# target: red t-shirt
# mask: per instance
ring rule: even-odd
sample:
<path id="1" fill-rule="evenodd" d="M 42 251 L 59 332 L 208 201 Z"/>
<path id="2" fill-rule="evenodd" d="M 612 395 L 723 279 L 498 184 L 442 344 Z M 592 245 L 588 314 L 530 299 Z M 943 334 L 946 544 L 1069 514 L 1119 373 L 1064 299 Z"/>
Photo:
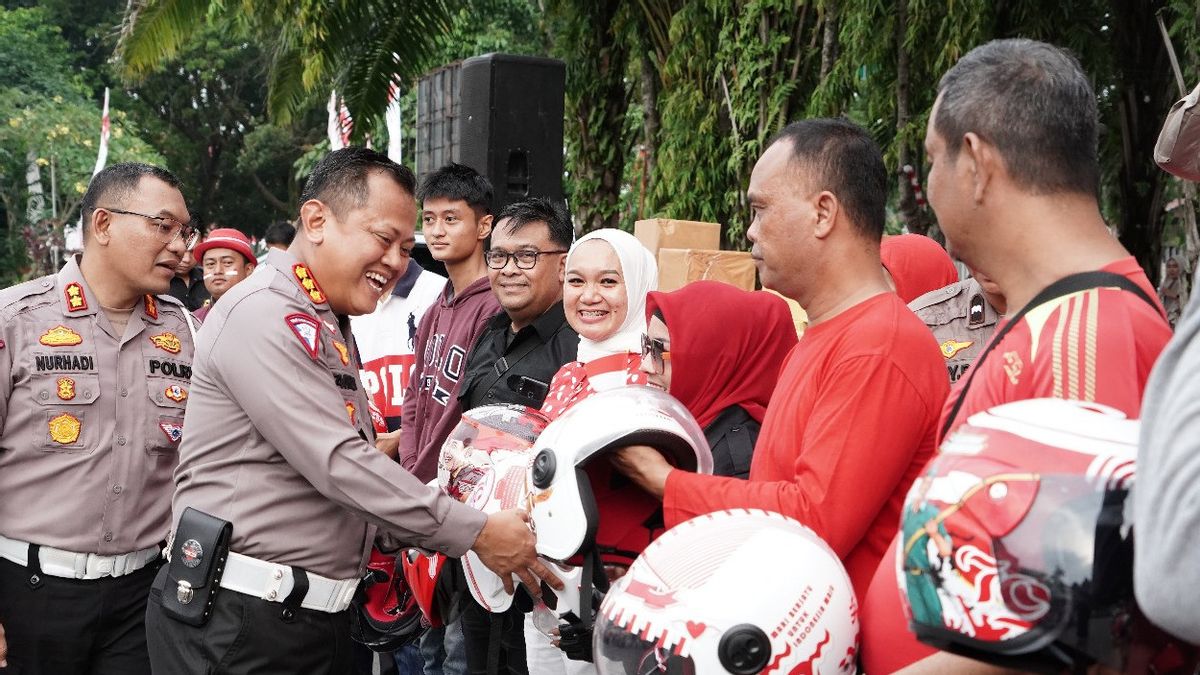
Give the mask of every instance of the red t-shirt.
<path id="1" fill-rule="evenodd" d="M 893 292 L 869 298 L 825 322 L 808 329 L 784 363 L 757 442 L 748 481 L 676 471 L 669 473 L 664 496 L 664 516 L 668 528 L 697 515 L 730 508 L 761 508 L 793 517 L 813 529 L 842 558 L 858 595 L 864 594 L 871 576 L 897 528 L 905 492 L 933 452 L 936 422 L 948 388 L 943 363 L 931 333 Z"/>
<path id="2" fill-rule="evenodd" d="M 1042 397 L 1066 398 L 1098 402 L 1121 410 L 1131 417 L 1139 416 L 1143 391 L 1156 358 L 1172 335 L 1159 307 L 1153 307 L 1131 292 L 1102 287 L 1059 298 L 1029 312 L 990 353 L 975 378 L 951 429 L 959 427 L 973 414 L 1006 402 Z M 892 672 L 935 653 L 934 649 L 918 642 L 908 628 L 898 589 L 895 566 L 896 544 L 894 540 L 873 577 L 862 608 L 862 658 L 867 673 Z M 1128 277 L 1154 299 L 1155 291 L 1133 257 L 1126 257 L 1101 268 Z M 948 415 L 966 378 L 962 379 L 949 397 L 942 415 Z"/>

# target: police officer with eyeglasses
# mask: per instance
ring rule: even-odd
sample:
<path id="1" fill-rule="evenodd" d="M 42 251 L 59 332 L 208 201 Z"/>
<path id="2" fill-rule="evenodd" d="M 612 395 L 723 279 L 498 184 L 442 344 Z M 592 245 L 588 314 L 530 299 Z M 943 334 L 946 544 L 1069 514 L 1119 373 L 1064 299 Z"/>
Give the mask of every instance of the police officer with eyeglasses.
<path id="1" fill-rule="evenodd" d="M 0 664 L 20 673 L 150 673 L 144 627 L 146 601 L 169 526 L 170 500 L 190 377 L 194 341 L 185 308 L 167 293 L 178 263 L 197 237 L 175 175 L 147 164 L 115 163 L 94 176 L 83 198 L 84 254 L 70 258 L 58 273 L 0 290 L 0 517 Z"/>

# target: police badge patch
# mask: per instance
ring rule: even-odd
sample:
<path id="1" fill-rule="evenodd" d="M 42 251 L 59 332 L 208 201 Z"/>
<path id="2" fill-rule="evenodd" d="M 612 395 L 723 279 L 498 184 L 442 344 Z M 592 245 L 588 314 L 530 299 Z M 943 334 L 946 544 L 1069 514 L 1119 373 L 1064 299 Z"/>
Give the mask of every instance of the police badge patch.
<path id="1" fill-rule="evenodd" d="M 171 443 L 177 443 L 181 440 L 183 428 L 181 424 L 170 422 L 160 422 L 159 426 L 161 430 Z"/>
<path id="2" fill-rule="evenodd" d="M 200 543 L 194 539 L 189 539 L 183 543 L 180 549 L 181 561 L 184 566 L 190 568 L 195 568 L 202 562 L 204 552 Z"/>
<path id="3" fill-rule="evenodd" d="M 317 359 L 320 344 L 319 337 L 320 322 L 313 316 L 302 313 L 295 313 L 285 316 L 285 322 L 300 341 L 311 358 Z"/>

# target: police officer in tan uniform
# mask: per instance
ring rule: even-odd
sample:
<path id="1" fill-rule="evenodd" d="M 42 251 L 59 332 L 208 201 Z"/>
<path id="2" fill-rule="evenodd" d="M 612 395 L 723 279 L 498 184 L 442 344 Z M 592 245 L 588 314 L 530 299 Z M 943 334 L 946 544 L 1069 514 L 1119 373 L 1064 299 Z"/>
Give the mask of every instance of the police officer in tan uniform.
<path id="1" fill-rule="evenodd" d="M 561 585 L 537 559 L 526 515 L 512 510 L 488 516 L 426 486 L 373 446 L 374 434 L 347 315 L 369 313 L 399 275 L 413 247 L 416 212 L 413 173 L 371 150 L 349 148 L 328 154 L 312 171 L 302 197 L 300 230 L 288 251 L 272 251 L 257 270 L 215 304 L 199 334 L 185 439 L 176 476 L 171 564 L 158 575 L 147 612 L 147 632 L 155 672 L 341 673 L 350 670 L 349 606 L 377 528 L 402 542 L 459 557 L 471 548 L 503 578 L 516 573 L 536 588 L 537 576 Z M 178 619 L 176 612 L 205 605 L 206 582 L 187 575 L 218 553 L 179 524 L 189 508 L 232 524 L 232 537 L 211 607 L 195 626 Z"/>
<path id="2" fill-rule="evenodd" d="M 984 278 L 982 283 L 974 276 L 922 295 L 910 302 L 908 306 L 933 332 L 945 361 L 951 384 L 955 383 L 963 376 L 986 345 L 996 327 L 997 320 L 1005 310 L 1004 298 L 995 284 Z"/>
<path id="3" fill-rule="evenodd" d="M 195 236 L 177 178 L 162 169 L 142 164 L 116 164 L 94 176 L 82 201 L 85 220 L 84 255 L 70 259 L 58 273 L 0 291 L 0 626 L 0 666 L 7 642 L 7 664 L 19 673 L 149 673 L 143 623 L 146 600 L 169 526 L 171 485 L 189 390 L 193 345 L 184 307 L 167 293 L 176 266 Z"/>

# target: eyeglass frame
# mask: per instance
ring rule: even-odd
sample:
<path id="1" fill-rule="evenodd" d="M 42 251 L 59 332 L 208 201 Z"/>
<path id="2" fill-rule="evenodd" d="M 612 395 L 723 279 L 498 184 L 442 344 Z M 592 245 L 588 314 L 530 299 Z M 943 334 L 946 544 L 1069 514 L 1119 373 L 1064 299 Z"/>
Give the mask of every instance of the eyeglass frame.
<path id="1" fill-rule="evenodd" d="M 489 269 L 498 270 L 503 270 L 508 264 L 511 259 L 517 269 L 528 270 L 534 269 L 540 259 L 540 255 L 564 254 L 569 252 L 566 250 L 554 250 L 550 251 L 530 250 L 525 249 L 512 252 L 505 251 L 501 249 L 490 248 L 484 254 L 485 263 Z M 506 257 L 500 265 L 494 265 L 491 259 L 493 253 L 502 254 Z M 532 262 L 526 266 L 522 265 L 519 256 L 523 255 L 532 256 Z"/>
<path id="2" fill-rule="evenodd" d="M 168 245 L 174 242 L 176 238 L 182 238 L 186 249 L 191 250 L 199 238 L 199 231 L 192 225 L 166 216 L 156 216 L 114 208 L 97 206 L 92 210 L 104 210 L 112 213 L 142 217 L 154 222 L 160 233 L 157 239 L 162 243 Z M 157 221 L 168 221 L 179 224 L 178 228 L 170 239 L 163 241 L 161 231 L 162 225 Z M 187 236 L 183 235 L 185 229 L 191 231 Z"/>
<path id="3" fill-rule="evenodd" d="M 671 360 L 671 354 L 664 341 L 659 338 L 651 338 L 646 333 L 642 333 L 641 338 L 641 344 L 640 357 L 643 361 L 648 358 L 651 360 L 651 364 L 655 367 L 655 374 L 663 375 L 665 371 L 665 364 Z"/>

